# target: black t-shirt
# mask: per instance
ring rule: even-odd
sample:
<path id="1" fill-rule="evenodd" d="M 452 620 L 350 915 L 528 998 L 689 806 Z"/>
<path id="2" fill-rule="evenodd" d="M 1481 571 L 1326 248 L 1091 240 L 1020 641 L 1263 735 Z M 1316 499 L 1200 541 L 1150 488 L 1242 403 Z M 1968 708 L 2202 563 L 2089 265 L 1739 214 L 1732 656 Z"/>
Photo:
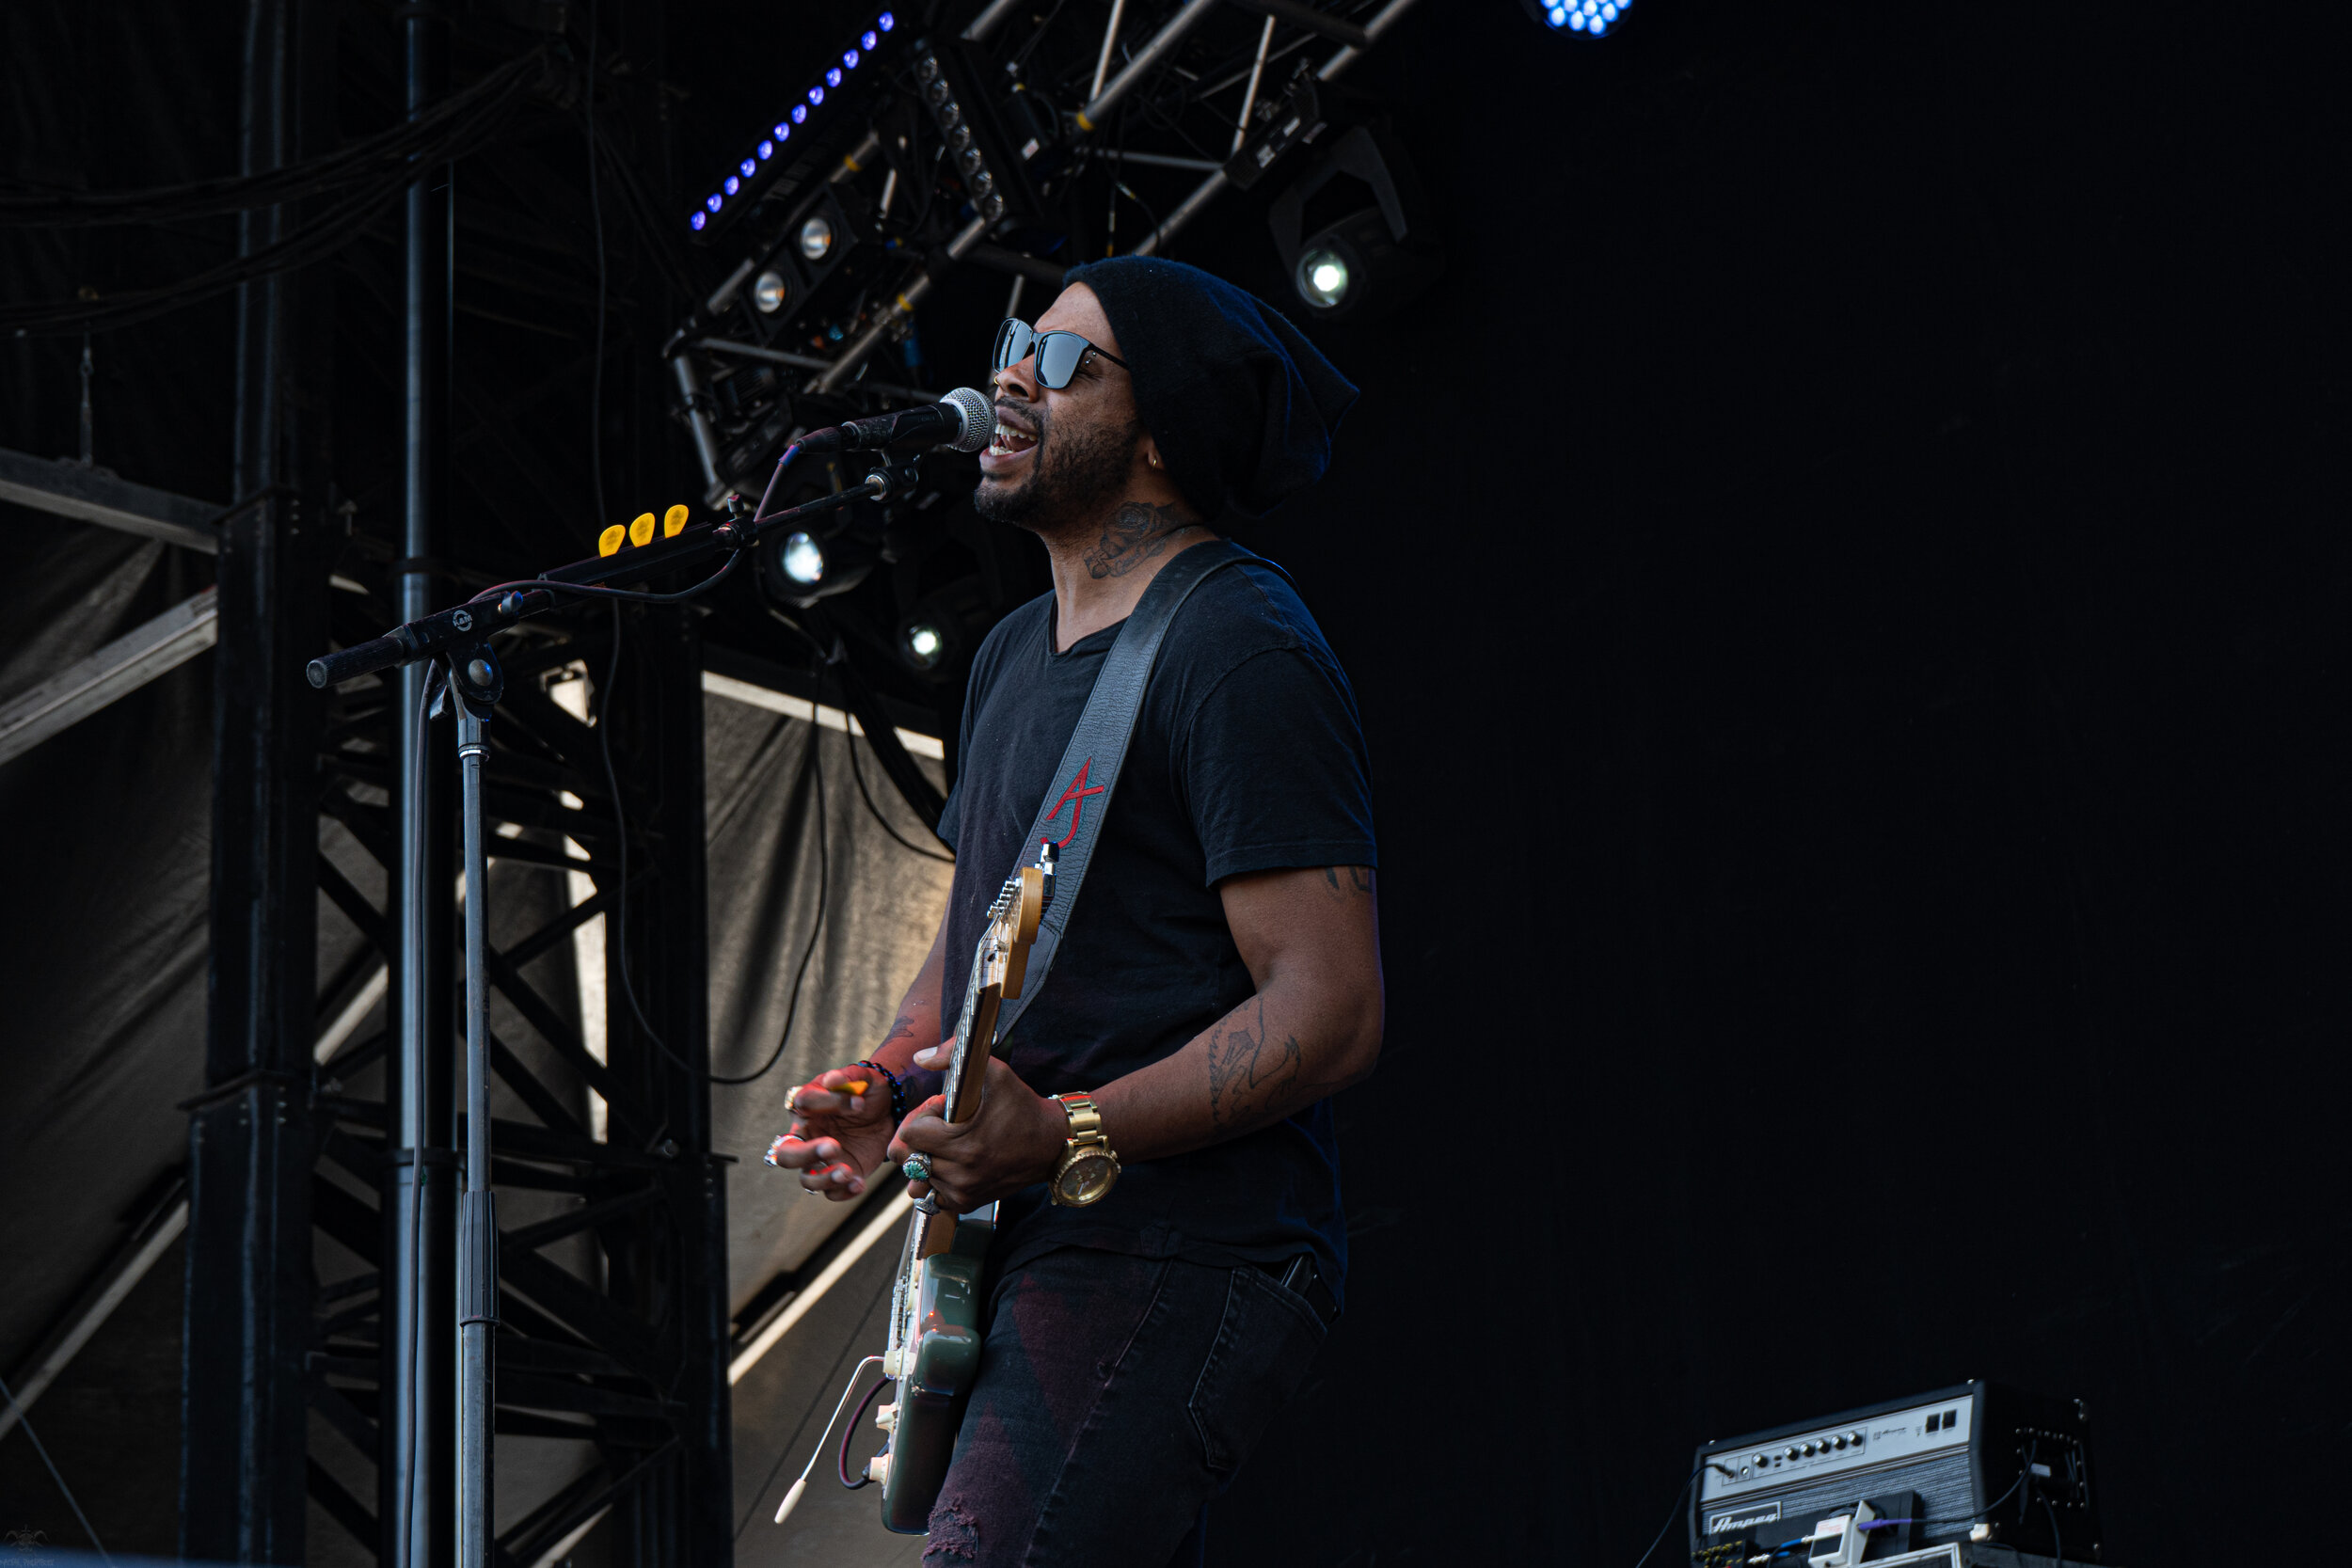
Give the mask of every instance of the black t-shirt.
<path id="1" fill-rule="evenodd" d="M 1039 1094 L 1085 1091 L 1172 1054 L 1255 990 L 1226 924 L 1216 882 L 1238 874 L 1279 868 L 1376 863 L 1365 751 L 1352 690 L 1311 614 L 1279 574 L 1252 560 L 1214 573 L 1185 601 L 1162 643 L 1114 800 L 1049 975 L 1007 1039 L 1008 1064 Z M 1248 1135 L 1167 1159 L 1128 1164 L 1108 1197 L 1081 1210 L 1050 1206 L 1041 1182 L 1005 1201 L 998 1254 L 1009 1265 L 1055 1246 L 1074 1245 L 1220 1264 L 1279 1261 L 1311 1248 L 1336 1294 L 1343 1277 L 1345 1248 L 1331 1106 L 1325 1101 Z M 988 905 L 1024 852 L 1026 831 L 1048 794 L 1069 784 L 1052 777 L 1120 626 L 1105 628 L 1056 654 L 1051 594 L 1017 609 L 993 629 L 976 657 L 961 729 L 961 768 L 938 831 L 959 852 L 947 923 L 945 1017 L 957 1017 Z"/>

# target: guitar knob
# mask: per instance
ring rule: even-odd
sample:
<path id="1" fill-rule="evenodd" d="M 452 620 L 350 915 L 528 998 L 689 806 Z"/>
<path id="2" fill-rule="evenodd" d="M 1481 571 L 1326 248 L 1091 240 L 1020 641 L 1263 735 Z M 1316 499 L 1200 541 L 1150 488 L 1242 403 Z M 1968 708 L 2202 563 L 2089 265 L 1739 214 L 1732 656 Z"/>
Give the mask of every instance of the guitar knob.
<path id="1" fill-rule="evenodd" d="M 895 1432 L 895 1422 L 897 1412 L 896 1403 L 882 1404 L 875 1410 L 875 1423 L 880 1430 L 887 1433 Z"/>
<path id="2" fill-rule="evenodd" d="M 866 1474 L 867 1481 L 887 1485 L 892 1456 L 886 1451 L 875 1456 L 866 1463 Z"/>
<path id="3" fill-rule="evenodd" d="M 899 1374 L 900 1351 L 894 1349 L 886 1352 L 882 1361 L 882 1373 L 885 1378 L 895 1381 Z"/>

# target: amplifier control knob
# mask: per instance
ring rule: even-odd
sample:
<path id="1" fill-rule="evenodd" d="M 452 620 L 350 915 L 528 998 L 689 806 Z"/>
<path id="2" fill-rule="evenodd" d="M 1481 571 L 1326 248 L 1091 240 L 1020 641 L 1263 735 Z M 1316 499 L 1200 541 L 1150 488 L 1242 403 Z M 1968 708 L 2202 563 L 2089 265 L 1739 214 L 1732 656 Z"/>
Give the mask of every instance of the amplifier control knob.
<path id="1" fill-rule="evenodd" d="M 1785 1449 L 1785 1458 L 1789 1461 L 1794 1461 L 1801 1455 L 1798 1448 L 1792 1445 Z"/>
<path id="2" fill-rule="evenodd" d="M 1845 1435 L 1836 1437 L 1832 1446 L 1836 1449 L 1841 1450 L 1847 1448 L 1849 1440 Z"/>
<path id="3" fill-rule="evenodd" d="M 1850 1441 L 1853 1446 L 1858 1448 L 1864 1445 L 1866 1433 L 1858 1430 L 1850 1433 Z"/>
<path id="4" fill-rule="evenodd" d="M 1808 1441 L 1801 1446 L 1802 1456 L 1812 1457 L 1816 1452 L 1817 1445 L 1813 1442 Z"/>
<path id="5" fill-rule="evenodd" d="M 1769 1465 L 1769 1455 L 1763 1452 L 1757 1452 L 1754 1457 L 1754 1464 L 1760 1468 Z"/>

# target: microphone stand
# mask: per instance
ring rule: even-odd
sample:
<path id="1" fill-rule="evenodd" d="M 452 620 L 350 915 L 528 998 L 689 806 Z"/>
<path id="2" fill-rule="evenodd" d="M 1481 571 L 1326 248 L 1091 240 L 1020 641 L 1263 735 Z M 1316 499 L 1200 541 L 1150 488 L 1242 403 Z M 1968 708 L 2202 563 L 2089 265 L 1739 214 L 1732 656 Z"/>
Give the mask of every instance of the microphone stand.
<path id="1" fill-rule="evenodd" d="M 456 1568 L 490 1568 L 495 1551 L 492 1501 L 494 1385 L 493 1333 L 499 1323 L 499 1244 L 491 1180 L 486 951 L 487 889 L 484 792 L 485 728 L 504 690 L 504 674 L 489 637 L 525 618 L 552 610 L 563 596 L 615 597 L 660 602 L 680 600 L 707 590 L 731 571 L 741 553 L 787 525 L 863 500 L 913 496 L 920 481 L 915 451 L 886 452 L 862 484 L 765 517 L 737 517 L 687 529 L 675 537 L 554 568 L 534 579 L 502 586 L 460 606 L 396 627 L 379 638 L 310 660 L 305 672 L 314 689 L 419 660 L 441 663 L 447 678 L 431 712 L 453 706 L 457 729 L 465 867 L 466 1078 L 466 1157 L 458 1240 L 456 1295 L 460 1334 Z M 675 594 L 617 591 L 607 585 L 723 557 L 731 557 L 720 572 Z"/>

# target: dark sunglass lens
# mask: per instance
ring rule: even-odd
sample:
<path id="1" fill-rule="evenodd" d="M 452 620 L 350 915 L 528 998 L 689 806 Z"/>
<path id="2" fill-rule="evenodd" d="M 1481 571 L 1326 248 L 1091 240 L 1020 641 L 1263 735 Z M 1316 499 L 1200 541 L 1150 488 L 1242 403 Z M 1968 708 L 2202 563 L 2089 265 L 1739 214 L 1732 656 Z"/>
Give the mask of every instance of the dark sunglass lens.
<path id="1" fill-rule="evenodd" d="M 1027 355 L 1035 337 L 1027 325 L 1016 319 L 1008 319 L 999 326 L 992 367 L 999 372 L 1017 363 Z"/>
<path id="2" fill-rule="evenodd" d="M 1038 370 L 1041 382 L 1051 390 L 1067 388 L 1089 344 L 1081 338 L 1072 333 L 1054 333 L 1041 340 Z"/>

